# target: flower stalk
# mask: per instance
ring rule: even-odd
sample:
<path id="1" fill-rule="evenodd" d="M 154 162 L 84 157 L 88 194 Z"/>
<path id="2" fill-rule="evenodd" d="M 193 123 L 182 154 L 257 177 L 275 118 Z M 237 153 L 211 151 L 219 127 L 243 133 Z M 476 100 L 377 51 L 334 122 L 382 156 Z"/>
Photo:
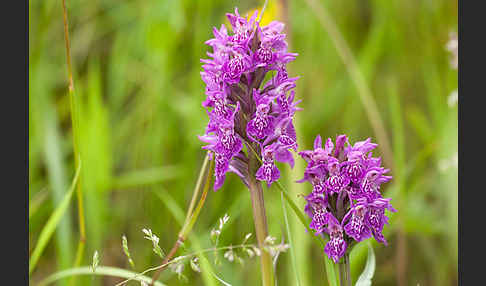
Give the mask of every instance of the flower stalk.
<path id="1" fill-rule="evenodd" d="M 350 267 L 349 254 L 350 253 L 346 252 L 341 260 L 339 264 L 339 268 L 340 284 L 342 286 L 351 286 L 351 278 Z"/>
<path id="2" fill-rule="evenodd" d="M 262 286 L 274 286 L 274 275 L 271 256 L 269 252 L 265 250 L 264 245 L 265 238 L 268 236 L 268 232 L 267 221 L 264 202 L 263 190 L 260 182 L 256 180 L 255 176 L 251 175 L 249 179 L 249 188 L 251 197 L 255 229 L 258 245 L 262 252 L 260 257 L 261 261 Z M 255 155 L 250 153 L 250 161 L 249 168 L 258 168 L 259 164 Z M 256 172 L 250 172 L 250 174 L 254 174 Z"/>

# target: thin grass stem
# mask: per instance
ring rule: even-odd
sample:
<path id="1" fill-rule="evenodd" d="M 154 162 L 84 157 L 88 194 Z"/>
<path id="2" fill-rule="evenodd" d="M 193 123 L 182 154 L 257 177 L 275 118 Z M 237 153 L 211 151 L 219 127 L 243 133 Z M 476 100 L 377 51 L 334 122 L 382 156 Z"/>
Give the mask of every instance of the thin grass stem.
<path id="1" fill-rule="evenodd" d="M 68 73 L 69 89 L 69 96 L 71 112 L 71 117 L 73 140 L 73 149 L 75 164 L 75 169 L 77 169 L 79 165 L 79 160 L 81 156 L 79 152 L 79 122 L 75 94 L 72 70 L 72 65 L 70 49 L 68 16 L 66 5 L 66 0 L 62 0 L 63 12 L 64 34 L 65 38 L 66 56 Z M 82 188 L 81 179 L 76 188 L 78 207 L 79 231 L 80 236 L 74 265 L 75 267 L 80 266 L 83 258 L 86 240 L 85 220 Z M 75 285 L 75 278 L 71 282 Z"/>
<path id="2" fill-rule="evenodd" d="M 176 253 L 179 248 L 186 239 L 190 232 L 197 219 L 206 199 L 209 188 L 211 184 L 210 183 L 214 166 L 214 160 L 209 161 L 209 151 L 206 155 L 204 162 L 201 168 L 200 172 L 193 194 L 191 201 L 183 226 L 180 231 L 177 239 L 175 243 L 168 254 L 164 259 L 162 264 L 156 273 L 153 275 L 152 280 L 150 285 L 154 285 L 156 281 L 160 275 L 165 266 L 169 261 Z M 194 208 L 197 197 L 202 188 L 202 194 L 200 199 L 195 209 Z M 206 179 L 203 181 L 204 177 Z M 194 210 L 194 214 L 192 211 Z"/>
<path id="3" fill-rule="evenodd" d="M 195 189 L 190 203 L 185 220 L 187 221 L 192 214 L 192 212 L 196 203 L 197 198 L 199 193 L 200 188 L 201 190 L 201 185 L 204 179 L 204 175 L 205 175 L 208 169 L 209 159 L 209 151 L 206 155 L 197 180 Z"/>

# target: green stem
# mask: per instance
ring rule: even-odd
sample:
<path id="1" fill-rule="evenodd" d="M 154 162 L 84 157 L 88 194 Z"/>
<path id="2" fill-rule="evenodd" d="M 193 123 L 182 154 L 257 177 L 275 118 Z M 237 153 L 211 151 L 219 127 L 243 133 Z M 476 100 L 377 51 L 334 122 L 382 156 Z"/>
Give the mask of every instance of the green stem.
<path id="1" fill-rule="evenodd" d="M 76 107 L 74 93 L 74 85 L 73 80 L 71 59 L 70 50 L 69 33 L 68 18 L 65 0 L 62 1 L 63 11 L 64 32 L 68 73 L 69 89 L 69 95 L 71 112 L 71 116 L 73 139 L 73 148 L 75 164 L 75 169 L 77 169 L 79 165 L 80 155 L 78 142 L 79 142 L 78 134 L 79 126 L 78 113 Z M 75 267 L 79 266 L 82 262 L 84 251 L 86 238 L 85 223 L 83 199 L 81 184 L 81 179 L 76 188 L 78 207 L 79 229 L 80 236 L 75 262 Z M 71 281 L 75 284 L 75 279 Z"/>
<path id="2" fill-rule="evenodd" d="M 350 267 L 349 254 L 347 251 L 341 260 L 340 259 L 339 265 L 340 286 L 351 286 L 351 280 Z"/>
<path id="3" fill-rule="evenodd" d="M 209 169 L 209 152 L 207 152 L 200 172 L 198 178 L 190 204 L 187 213 L 185 220 L 187 222 L 190 218 L 194 209 L 196 202 L 200 189 L 202 189 L 202 184 L 205 176 Z M 208 173 L 207 178 L 210 178 L 210 175 Z"/>
<path id="4" fill-rule="evenodd" d="M 270 254 L 264 249 L 264 241 L 268 234 L 266 217 L 263 194 L 261 184 L 253 177 L 250 181 L 250 191 L 252 203 L 255 228 L 258 244 L 259 248 L 262 249 L 261 257 L 261 261 L 262 281 L 264 286 L 273 286 L 274 282 L 272 262 Z"/>
<path id="5" fill-rule="evenodd" d="M 260 182 L 256 180 L 255 175 L 257 169 L 259 165 L 259 163 L 256 156 L 249 152 L 249 172 L 250 170 L 249 186 L 252 203 L 253 214 L 256 234 L 258 245 L 262 252 L 260 257 L 261 259 L 261 273 L 263 286 L 274 286 L 274 277 L 272 259 L 269 252 L 264 249 L 264 241 L 268 235 L 268 231 L 262 186 Z"/>
<path id="6" fill-rule="evenodd" d="M 213 174 L 214 166 L 214 159 L 209 163 L 209 152 L 207 153 L 196 184 L 191 201 L 183 226 L 178 235 L 177 240 L 167 256 L 165 257 L 163 262 L 161 266 L 153 276 L 150 286 L 154 285 L 156 281 L 165 267 L 162 265 L 166 265 L 169 262 L 186 239 L 190 232 L 197 219 L 206 199 L 209 188 L 211 184 L 211 178 Z M 198 204 L 194 210 L 197 197 L 202 188 L 202 194 Z"/>

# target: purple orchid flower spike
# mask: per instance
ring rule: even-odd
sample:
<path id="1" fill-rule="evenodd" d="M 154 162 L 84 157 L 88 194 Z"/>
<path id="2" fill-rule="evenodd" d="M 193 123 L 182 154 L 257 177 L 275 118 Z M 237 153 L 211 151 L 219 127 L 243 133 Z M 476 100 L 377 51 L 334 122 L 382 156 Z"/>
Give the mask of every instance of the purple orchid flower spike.
<path id="1" fill-rule="evenodd" d="M 271 107 L 269 103 L 260 103 L 256 108 L 255 116 L 248 122 L 247 129 L 247 135 L 255 141 L 261 140 L 271 134 L 274 128 L 275 117 L 268 115 Z"/>
<path id="2" fill-rule="evenodd" d="M 372 199 L 376 198 L 381 196 L 379 190 L 381 184 L 389 181 L 393 177 L 389 176 L 384 176 L 382 175 L 390 170 L 378 167 L 373 167 L 368 170 L 364 176 L 361 184 L 361 188 L 366 196 Z"/>
<path id="3" fill-rule="evenodd" d="M 295 162 L 291 151 L 298 151 L 297 138 L 293 124 L 293 118 L 296 111 L 301 110 L 297 105 L 301 100 L 295 100 L 295 90 L 297 77 L 289 77 L 286 68 L 287 63 L 294 60 L 297 54 L 288 52 L 285 34 L 283 32 L 284 24 L 275 20 L 263 28 L 257 20 L 258 11 L 249 16 L 241 16 L 236 7 L 233 14 L 227 14 L 231 29 L 222 24 L 220 28 L 213 28 L 214 38 L 204 42 L 213 49 L 207 53 L 210 59 L 201 59 L 203 70 L 200 75 L 205 85 L 206 98 L 202 104 L 207 110 L 209 121 L 204 135 L 199 137 L 201 141 L 209 143 L 202 148 L 214 153 L 212 157 L 215 161 L 215 179 L 214 190 L 218 189 L 223 185 L 227 172 L 235 172 L 247 186 L 251 176 L 255 176 L 257 180 L 266 181 L 269 186 L 281 176 L 275 161 L 286 163 L 293 167 Z M 262 163 L 258 168 L 249 167 L 250 158 L 255 150 L 259 150 Z M 264 80 L 267 73 L 272 75 L 268 80 Z"/>
<path id="4" fill-rule="evenodd" d="M 372 233 L 370 228 L 367 222 L 369 208 L 368 203 L 366 198 L 362 197 L 362 198 L 357 199 L 357 203 L 353 205 L 349 211 L 343 219 L 343 222 L 347 221 L 349 217 L 349 222 L 343 227 L 347 235 L 353 238 L 358 242 L 371 237 Z"/>
<path id="5" fill-rule="evenodd" d="M 249 20 L 240 16 L 236 7 L 235 9 L 235 14 L 226 13 L 226 15 L 233 29 L 234 34 L 231 38 L 234 43 L 241 44 L 248 44 L 252 37 L 251 37 L 254 32 L 254 26 L 257 14 L 259 13 L 256 10 Z"/>
<path id="6" fill-rule="evenodd" d="M 337 219 L 331 214 L 327 216 L 329 217 L 328 225 L 326 230 L 329 235 L 330 239 L 326 245 L 324 251 L 328 256 L 331 259 L 336 263 L 337 263 L 339 259 L 343 256 L 347 248 L 347 244 L 344 238 L 343 233 L 343 229 L 341 225 Z"/>
<path id="7" fill-rule="evenodd" d="M 274 159 L 275 153 L 277 147 L 274 143 L 273 145 L 266 146 L 262 152 L 263 154 L 263 162 L 261 166 L 256 173 L 256 179 L 267 182 L 267 186 L 270 187 L 273 182 L 279 179 L 280 175 L 280 171 L 278 169 L 275 165 Z"/>
<path id="8" fill-rule="evenodd" d="M 332 216 L 326 209 L 316 205 L 312 208 L 312 220 L 309 226 L 312 229 L 316 230 L 315 235 L 319 235 L 325 231 L 326 227 L 326 226 L 329 222 L 331 216 Z"/>
<path id="9" fill-rule="evenodd" d="M 277 112 L 281 114 L 285 114 L 290 117 L 294 115 L 296 111 L 302 110 L 303 109 L 297 107 L 297 104 L 301 102 L 303 100 L 299 100 L 295 102 L 294 101 L 295 93 L 292 89 L 288 98 L 286 98 L 285 93 L 281 93 L 277 98 L 277 108 L 278 106 Z"/>
<path id="10" fill-rule="evenodd" d="M 294 164 L 294 159 L 292 153 L 287 149 L 281 145 L 278 145 L 277 149 L 275 151 L 275 159 L 276 161 L 289 164 L 291 168 L 293 168 L 295 163 Z"/>
<path id="11" fill-rule="evenodd" d="M 215 177 L 214 188 L 215 190 L 221 187 L 221 186 L 224 182 L 226 175 L 226 173 L 229 169 L 229 161 L 228 157 L 221 153 L 214 153 L 215 167 L 214 171 Z"/>
<path id="12" fill-rule="evenodd" d="M 336 193 L 340 193 L 343 189 L 349 185 L 350 180 L 340 169 L 341 164 L 335 157 L 329 157 L 327 167 L 329 174 L 329 176 L 325 182 L 325 185 L 327 189 L 331 194 Z"/>
<path id="13" fill-rule="evenodd" d="M 344 152 L 344 146 L 346 142 L 349 144 L 348 140 L 346 135 L 339 135 L 336 139 L 336 146 L 334 154 L 335 155 L 333 156 L 341 161 L 343 161 L 345 155 Z"/>
<path id="14" fill-rule="evenodd" d="M 381 159 L 372 157 L 371 151 L 376 148 L 377 144 L 371 143 L 371 139 L 358 142 L 351 146 L 346 135 L 338 135 L 335 146 L 330 138 L 324 143 L 319 135 L 314 139 L 313 150 L 305 150 L 298 153 L 307 163 L 303 179 L 299 183 L 307 181 L 311 183 L 313 187 L 312 192 L 305 197 L 307 203 L 304 210 L 311 219 L 311 228 L 315 230 L 317 234 L 327 233 L 330 239 L 324 249 L 327 255 L 336 262 L 347 253 L 348 246 L 352 245 L 353 241 L 358 242 L 373 237 L 379 242 L 387 244 L 382 232 L 385 224 L 389 221 L 384 210 L 397 211 L 390 205 L 390 199 L 382 198 L 381 185 L 391 180 L 391 176 L 384 175 L 390 170 L 381 167 Z M 325 220 L 323 214 L 326 214 Z"/>
<path id="15" fill-rule="evenodd" d="M 383 243 L 387 246 L 387 242 L 384 237 L 382 233 L 385 224 L 388 224 L 388 218 L 385 214 L 385 208 L 392 212 L 396 212 L 396 211 L 389 202 L 391 199 L 378 198 L 369 204 L 370 206 L 367 222 L 372 231 L 373 235 L 377 241 Z"/>
<path id="16" fill-rule="evenodd" d="M 297 77 L 289 77 L 286 66 L 296 58 L 297 54 L 287 52 L 288 46 L 282 23 L 275 21 L 266 26 L 262 27 L 257 19 L 258 12 L 242 17 L 236 8 L 233 14 L 226 14 L 232 29 L 227 29 L 224 25 L 213 29 L 214 38 L 205 42 L 212 50 L 207 53 L 209 59 L 201 59 L 202 67 L 201 77 L 205 85 L 205 99 L 201 104 L 207 111 L 209 119 L 204 135 L 199 137 L 201 141 L 209 143 L 202 148 L 209 151 L 211 160 L 214 160 L 214 191 L 223 187 L 227 172 L 232 172 L 239 176 L 250 192 L 252 203 L 256 234 L 258 245 L 262 250 L 260 255 L 263 285 L 273 285 L 273 276 L 272 258 L 269 252 L 264 249 L 264 240 L 268 234 L 263 196 L 262 181 L 269 187 L 280 178 L 280 172 L 275 163 L 277 161 L 294 166 L 294 160 L 292 151 L 297 152 L 297 138 L 293 122 L 295 112 L 301 109 L 296 106 L 300 101 L 295 99 L 295 90 Z"/>
<path id="17" fill-rule="evenodd" d="M 369 138 L 364 141 L 356 142 L 354 146 L 350 147 L 348 147 L 346 151 L 349 162 L 350 161 L 356 160 L 362 158 L 362 156 L 377 147 L 377 144 L 373 143 L 371 143 L 371 138 Z"/>

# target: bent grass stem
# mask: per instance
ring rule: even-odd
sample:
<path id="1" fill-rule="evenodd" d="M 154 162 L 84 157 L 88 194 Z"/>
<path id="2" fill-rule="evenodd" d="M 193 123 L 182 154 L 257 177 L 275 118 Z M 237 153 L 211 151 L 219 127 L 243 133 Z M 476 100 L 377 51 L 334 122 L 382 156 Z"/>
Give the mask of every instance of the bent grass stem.
<path id="1" fill-rule="evenodd" d="M 152 271 L 164 269 L 171 264 L 186 259 L 202 254 L 210 252 L 225 250 L 237 249 L 244 248 L 253 248 L 258 246 L 254 244 L 240 244 L 238 245 L 227 246 L 215 248 L 215 247 L 193 252 L 182 256 L 177 257 L 166 262 L 158 266 L 147 269 L 145 271 L 141 272 L 134 276 L 115 285 L 116 286 L 120 286 L 124 285 L 128 282 L 134 280 L 143 275 L 147 273 Z"/>
<path id="2" fill-rule="evenodd" d="M 175 254 L 179 248 L 186 239 L 197 219 L 206 199 L 209 188 L 211 184 L 210 183 L 214 166 L 214 160 L 209 161 L 209 151 L 206 155 L 205 159 L 200 171 L 198 179 L 196 184 L 188 211 L 182 228 L 178 235 L 177 240 L 168 254 L 164 259 L 162 264 L 157 268 L 158 271 L 153 275 L 151 285 L 153 285 L 158 278 L 165 267 Z M 201 189 L 203 190 L 201 197 L 196 208 L 192 214 L 192 211 L 194 208 L 197 197 Z M 204 184 L 203 182 L 204 176 L 205 177 Z"/>

